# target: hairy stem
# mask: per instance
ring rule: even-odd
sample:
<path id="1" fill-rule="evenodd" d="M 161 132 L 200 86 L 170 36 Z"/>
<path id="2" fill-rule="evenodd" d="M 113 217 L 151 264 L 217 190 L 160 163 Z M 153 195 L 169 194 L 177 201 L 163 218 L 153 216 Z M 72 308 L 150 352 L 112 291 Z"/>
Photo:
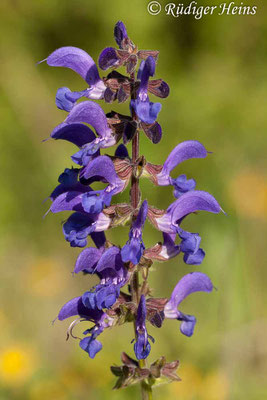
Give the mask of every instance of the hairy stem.
<path id="1" fill-rule="evenodd" d="M 139 180 L 133 173 L 131 180 L 131 189 L 130 194 L 132 208 L 137 209 L 140 199 Z M 138 306 L 140 298 L 139 287 L 139 275 L 137 269 L 133 274 L 131 281 L 131 293 L 133 302 Z M 132 141 L 132 163 L 135 164 L 139 156 L 139 133 L 138 128 Z M 141 390 L 142 400 L 152 400 L 152 389 L 145 381 L 141 381 Z M 136 96 L 135 89 L 135 74 L 134 71 L 131 75 L 131 99 L 134 100 Z M 139 367 L 142 368 L 146 367 L 146 360 L 139 360 Z M 138 121 L 138 117 L 133 109 L 132 114 L 133 120 Z M 134 325 L 135 337 L 136 335 L 136 322 L 134 319 Z"/>
<path id="2" fill-rule="evenodd" d="M 131 181 L 131 203 L 134 209 L 136 209 L 138 205 L 139 201 L 140 194 L 139 189 L 139 179 L 137 178 L 133 175 Z M 138 158 L 139 154 L 139 132 L 137 131 L 132 141 L 132 163 L 134 164 Z"/>
<path id="3" fill-rule="evenodd" d="M 151 386 L 147 385 L 143 380 L 141 383 L 141 388 L 142 400 L 151 400 L 153 399 L 152 394 L 152 390 Z"/>

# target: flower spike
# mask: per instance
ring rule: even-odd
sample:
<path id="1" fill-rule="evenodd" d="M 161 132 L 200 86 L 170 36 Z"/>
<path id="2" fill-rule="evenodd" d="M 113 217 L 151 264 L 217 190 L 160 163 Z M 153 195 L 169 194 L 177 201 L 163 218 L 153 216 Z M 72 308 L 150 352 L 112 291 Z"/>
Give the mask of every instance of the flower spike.
<path id="1" fill-rule="evenodd" d="M 62 225 L 64 237 L 71 247 L 83 248 L 77 258 L 73 271 L 73 276 L 79 273 L 89 280 L 92 274 L 97 280 L 93 287 L 89 286 L 83 294 L 68 301 L 59 311 L 57 319 L 62 321 L 70 317 L 74 317 L 67 331 L 67 338 L 78 339 L 80 348 L 92 359 L 103 349 L 98 337 L 109 327 L 118 327 L 127 322 L 133 322 L 135 333 L 134 346 L 135 360 L 123 352 L 121 365 L 110 368 L 117 379 L 114 389 L 122 388 L 137 383 L 141 383 L 143 399 L 158 384 L 180 379 L 176 374 L 179 361 L 167 362 L 164 356 L 148 365 L 144 360 L 149 356 L 154 339 L 148 334 L 147 321 L 156 328 L 161 328 L 166 318 L 180 320 L 180 332 L 187 336 L 192 336 L 196 322 L 195 316 L 184 314 L 180 309 L 181 302 L 192 293 L 200 291 L 210 293 L 214 288 L 208 276 L 201 272 L 192 272 L 182 277 L 175 287 L 169 299 L 164 297 L 155 298 L 149 280 L 149 272 L 160 262 L 167 261 L 182 253 L 184 263 L 192 265 L 200 265 L 205 257 L 199 233 L 184 230 L 183 222 L 187 215 L 201 211 L 219 213 L 222 209 L 217 201 L 211 194 L 196 189 L 196 180 L 181 173 L 175 178 L 171 175 L 174 169 L 184 161 L 196 158 L 205 158 L 208 153 L 204 146 L 196 140 L 186 140 L 175 147 L 162 165 L 151 164 L 139 147 L 140 135 L 144 134 L 154 144 L 159 144 L 164 132 L 157 120 L 162 104 L 150 101 L 151 94 L 164 100 L 171 90 L 165 81 L 154 78 L 159 51 L 139 50 L 131 40 L 122 21 L 118 21 L 114 28 L 114 36 L 117 47 L 106 47 L 99 55 L 99 67 L 104 71 L 111 69 L 105 77 L 100 77 L 98 69 L 92 57 L 84 51 L 75 47 L 63 47 L 56 50 L 44 60 L 49 66 L 69 68 L 79 74 L 87 84 L 84 90 L 74 92 L 65 86 L 58 89 L 56 95 L 56 104 L 58 108 L 67 112 L 64 121 L 54 128 L 50 136 L 54 139 L 67 141 L 78 147 L 71 158 L 77 167 L 65 168 L 58 178 L 58 184 L 49 197 L 51 201 L 50 212 L 54 213 L 70 211 L 69 215 Z M 172 186 L 175 199 L 165 211 L 151 206 L 141 193 L 139 181 L 142 176 L 148 177 L 156 186 Z M 146 249 L 142 233 L 147 218 L 161 232 L 162 240 Z M 123 225 L 128 228 L 128 240 L 123 241 L 122 247 L 112 242 L 106 231 Z M 101 106 L 92 100 L 104 100 L 107 104 L 117 100 L 118 105 L 128 100 L 130 113 L 123 114 L 115 109 L 105 113 Z M 78 338 L 74 333 L 75 326 L 81 322 L 88 324 L 82 336 Z M 120 195 L 127 187 L 130 183 L 130 199 L 115 201 L 115 196 Z M 124 71 L 117 72 L 117 67 L 125 67 Z M 127 147 L 132 141 L 132 152 Z M 115 144 L 115 149 L 106 151 Z"/>

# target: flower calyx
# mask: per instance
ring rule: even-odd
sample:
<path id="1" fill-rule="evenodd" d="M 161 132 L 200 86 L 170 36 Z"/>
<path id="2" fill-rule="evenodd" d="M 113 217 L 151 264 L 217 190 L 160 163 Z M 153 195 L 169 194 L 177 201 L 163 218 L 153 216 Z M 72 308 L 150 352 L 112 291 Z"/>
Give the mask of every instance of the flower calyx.
<path id="1" fill-rule="evenodd" d="M 142 381 L 151 388 L 152 386 L 156 386 L 174 381 L 179 381 L 181 380 L 176 373 L 176 371 L 179 365 L 179 360 L 167 363 L 165 357 L 161 357 L 149 366 L 151 368 L 141 368 L 136 360 L 135 360 L 123 352 L 121 355 L 122 366 L 111 366 L 111 372 L 118 378 L 113 388 L 114 389 L 118 389 L 127 387 L 133 385 Z"/>

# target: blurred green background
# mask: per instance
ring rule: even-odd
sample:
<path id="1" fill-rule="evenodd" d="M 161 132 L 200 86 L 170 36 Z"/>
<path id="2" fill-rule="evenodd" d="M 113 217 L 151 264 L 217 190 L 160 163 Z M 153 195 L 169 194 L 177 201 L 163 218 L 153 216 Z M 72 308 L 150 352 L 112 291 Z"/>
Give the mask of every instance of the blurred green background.
<path id="1" fill-rule="evenodd" d="M 198 322 L 192 339 L 181 335 L 176 321 L 166 321 L 160 330 L 149 327 L 149 333 L 157 339 L 150 356 L 150 362 L 165 354 L 168 360 L 180 359 L 179 372 L 182 382 L 160 387 L 155 392 L 155 399 L 206 400 L 259 400 L 267 397 L 267 360 L 266 265 L 267 258 L 266 237 L 267 203 L 266 137 L 267 117 L 267 8 L 263 0 L 251 0 L 244 3 L 259 6 L 256 16 L 208 16 L 196 21 L 191 15 L 174 18 L 163 13 L 153 17 L 147 13 L 147 1 L 57 0 L 1 0 L 0 11 L 1 57 L 0 68 L 1 102 L 0 159 L 1 181 L 0 212 L 1 303 L 0 308 L 0 400 L 27 399 L 33 400 L 136 399 L 139 395 L 139 387 L 111 392 L 114 381 L 109 369 L 110 364 L 119 364 L 121 350 L 133 355 L 133 328 L 129 325 L 107 331 L 101 337 L 104 349 L 92 360 L 80 349 L 77 342 L 65 339 L 69 321 L 51 324 L 63 303 L 87 290 L 95 282 L 93 278 L 80 276 L 72 277 L 71 272 L 79 250 L 70 248 L 63 238 L 60 225 L 65 216 L 52 214 L 43 219 L 50 202 L 42 203 L 56 185 L 58 175 L 72 164 L 69 157 L 75 150 L 71 144 L 58 141 L 41 142 L 66 115 L 53 104 L 57 87 L 68 86 L 74 91 L 86 88 L 83 81 L 74 71 L 34 64 L 59 47 L 69 45 L 83 48 L 96 60 L 103 47 L 114 45 L 113 28 L 118 19 L 124 21 L 131 39 L 142 49 L 158 49 L 160 53 L 156 76 L 164 78 L 171 87 L 170 96 L 164 101 L 159 120 L 163 128 L 163 140 L 158 146 L 153 145 L 143 136 L 141 140 L 141 151 L 152 163 L 162 163 L 176 143 L 188 139 L 198 139 L 213 153 L 204 160 L 191 160 L 179 166 L 173 176 L 184 173 L 197 180 L 197 188 L 211 192 L 227 212 L 227 216 L 202 213 L 188 218 L 184 227 L 201 234 L 206 257 L 201 267 L 186 266 L 179 257 L 165 264 L 154 264 L 151 280 L 155 297 L 169 296 L 177 281 L 187 272 L 198 270 L 208 273 L 218 290 L 211 294 L 195 293 L 182 304 L 181 311 L 196 315 Z M 166 207 L 173 200 L 171 187 L 153 188 L 152 184 L 144 180 L 141 184 L 144 198 L 157 207 Z M 128 227 L 107 232 L 109 239 L 122 245 L 126 240 Z M 146 225 L 145 242 L 148 246 L 161 239 L 158 232 Z M 125 112 L 128 106 L 114 103 L 112 109 Z M 219 4 L 219 2 L 202 0 L 201 4 Z M 110 105 L 103 105 L 106 112 L 110 110 Z M 126 192 L 119 200 L 128 198 Z"/>

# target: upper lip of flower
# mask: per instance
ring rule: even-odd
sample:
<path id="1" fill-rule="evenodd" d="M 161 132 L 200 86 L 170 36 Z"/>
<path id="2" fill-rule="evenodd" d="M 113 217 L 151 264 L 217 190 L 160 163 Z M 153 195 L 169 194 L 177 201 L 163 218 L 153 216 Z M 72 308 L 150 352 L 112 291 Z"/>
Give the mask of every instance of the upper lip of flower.
<path id="1" fill-rule="evenodd" d="M 72 106 L 80 97 L 85 96 L 94 99 L 101 99 L 103 98 L 106 87 L 99 75 L 97 67 L 94 61 L 89 54 L 88 54 L 83 50 L 76 47 L 67 46 L 69 47 L 63 47 L 56 50 L 48 56 L 45 60 L 49 66 L 70 68 L 81 76 L 91 88 L 78 92 L 72 92 L 67 88 L 61 88 L 57 94 L 57 105 L 61 108 L 68 111 L 72 108 Z M 63 92 L 62 89 L 66 89 Z"/>
<path id="2" fill-rule="evenodd" d="M 168 302 L 165 306 L 164 310 L 165 318 L 177 319 L 183 322 L 180 327 L 181 332 L 190 337 L 193 333 L 196 320 L 195 317 L 184 314 L 180 312 L 177 308 L 180 304 L 186 297 L 192 293 L 199 291 L 211 292 L 213 289 L 213 285 L 211 281 L 207 275 L 203 273 L 199 272 L 194 272 L 184 276 L 176 285 Z"/>
<path id="3" fill-rule="evenodd" d="M 165 161 L 162 166 L 149 163 L 144 167 L 146 171 L 155 184 L 164 186 L 169 185 L 174 183 L 174 181 L 170 175 L 171 171 L 175 168 L 181 163 L 187 160 L 195 158 L 205 158 L 207 155 L 207 151 L 203 145 L 199 141 L 193 140 L 189 140 L 180 143 L 173 149 Z"/>

